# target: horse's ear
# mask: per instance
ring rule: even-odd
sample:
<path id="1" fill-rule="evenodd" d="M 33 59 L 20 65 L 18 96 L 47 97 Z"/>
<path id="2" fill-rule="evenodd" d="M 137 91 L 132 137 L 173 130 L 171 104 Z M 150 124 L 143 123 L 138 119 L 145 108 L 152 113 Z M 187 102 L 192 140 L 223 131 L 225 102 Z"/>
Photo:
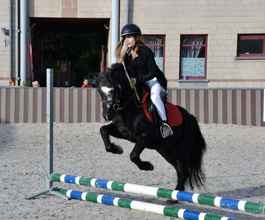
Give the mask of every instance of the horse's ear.
<path id="1" fill-rule="evenodd" d="M 121 63 L 115 63 L 111 65 L 111 69 L 113 70 L 117 70 L 121 69 L 122 65 Z"/>
<path id="2" fill-rule="evenodd" d="M 110 70 L 111 68 L 111 76 L 112 80 L 116 81 L 120 81 L 121 73 L 123 69 L 123 67 L 121 63 L 114 63 L 113 65 L 112 63 Z"/>
<path id="3" fill-rule="evenodd" d="M 99 72 L 95 80 L 95 86 L 98 87 L 101 81 L 107 78 L 106 74 L 108 73 L 106 72 Z"/>
<path id="4" fill-rule="evenodd" d="M 100 72 L 99 72 L 95 80 L 95 86 L 98 87 L 100 82 L 102 79 L 102 74 L 104 73 Z"/>

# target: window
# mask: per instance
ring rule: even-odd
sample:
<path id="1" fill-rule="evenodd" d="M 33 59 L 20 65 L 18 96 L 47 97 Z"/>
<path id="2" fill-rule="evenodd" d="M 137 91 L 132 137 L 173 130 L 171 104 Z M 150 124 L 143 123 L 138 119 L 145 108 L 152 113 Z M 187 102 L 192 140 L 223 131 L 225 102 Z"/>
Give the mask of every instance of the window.
<path id="1" fill-rule="evenodd" d="M 240 57 L 246 58 L 265 57 L 265 34 L 242 34 L 238 35 L 238 43 L 237 56 Z"/>
<path id="2" fill-rule="evenodd" d="M 156 63 L 160 69 L 160 70 L 164 72 L 164 53 L 165 37 L 162 35 L 144 35 L 143 38 L 144 43 L 153 51 L 155 58 Z"/>
<path id="3" fill-rule="evenodd" d="M 180 79 L 187 80 L 196 80 L 205 79 L 206 77 L 206 71 L 207 49 L 207 35 L 181 35 L 181 40 L 180 38 L 181 43 L 180 48 Z"/>

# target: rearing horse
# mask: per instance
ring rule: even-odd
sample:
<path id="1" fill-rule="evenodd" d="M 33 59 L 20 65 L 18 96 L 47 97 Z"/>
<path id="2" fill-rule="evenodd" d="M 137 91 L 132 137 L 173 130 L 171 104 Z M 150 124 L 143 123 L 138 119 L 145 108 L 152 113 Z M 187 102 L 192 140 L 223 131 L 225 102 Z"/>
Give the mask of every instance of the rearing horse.
<path id="1" fill-rule="evenodd" d="M 196 118 L 183 108 L 179 106 L 173 106 L 180 109 L 183 120 L 181 125 L 172 127 L 173 135 L 163 139 L 160 133 L 159 126 L 147 120 L 142 108 L 137 101 L 134 91 L 131 88 L 128 80 L 126 77 L 122 64 L 114 64 L 105 72 L 100 74 L 97 80 L 97 89 L 102 99 L 103 111 L 103 116 L 106 121 L 111 121 L 110 124 L 104 125 L 99 129 L 107 152 L 117 154 L 121 154 L 123 151 L 121 147 L 110 141 L 110 136 L 125 139 L 136 144 L 130 154 L 130 160 L 137 165 L 140 170 L 153 170 L 153 165 L 148 161 L 141 160 L 140 156 L 145 148 L 156 150 L 159 153 L 175 168 L 178 178 L 175 190 L 184 190 L 186 182 L 188 181 L 192 189 L 194 184 L 200 186 L 204 184 L 205 176 L 202 167 L 202 161 L 203 155 L 206 149 L 206 144 L 201 132 Z M 140 98 L 144 92 L 138 88 Z"/>

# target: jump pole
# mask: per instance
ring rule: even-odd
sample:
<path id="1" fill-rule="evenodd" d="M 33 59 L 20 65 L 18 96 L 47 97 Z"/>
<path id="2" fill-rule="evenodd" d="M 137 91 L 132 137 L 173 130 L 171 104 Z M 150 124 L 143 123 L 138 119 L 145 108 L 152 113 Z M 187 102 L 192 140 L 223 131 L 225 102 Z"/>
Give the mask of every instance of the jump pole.
<path id="1" fill-rule="evenodd" d="M 47 167 L 48 165 L 49 174 L 50 176 L 53 172 L 53 120 L 54 122 L 53 110 L 53 69 L 47 69 L 47 112 L 46 110 L 47 115 L 48 133 L 48 143 L 47 150 L 48 158 L 48 162 Z M 47 183 L 48 189 L 51 189 L 53 185 L 52 181 L 49 179 L 48 178 Z"/>
<path id="2" fill-rule="evenodd" d="M 202 205 L 206 205 L 214 207 L 230 209 L 242 211 L 249 213 L 256 214 L 265 214 L 265 204 L 261 203 L 256 203 L 243 200 L 239 200 L 206 194 L 202 194 L 180 191 L 156 187 L 125 183 L 103 179 L 79 176 L 66 175 L 57 173 L 51 174 L 51 181 L 56 182 L 61 182 L 70 184 L 74 184 L 92 187 L 96 188 L 107 189 L 111 190 L 138 194 L 150 196 L 157 198 L 163 198 L 175 200 L 188 202 Z"/>
<path id="3" fill-rule="evenodd" d="M 167 206 L 150 203 L 134 200 L 121 198 L 106 194 L 102 194 L 91 192 L 84 192 L 73 190 L 69 190 L 61 188 L 53 188 L 54 191 L 61 194 L 69 199 L 72 199 L 98 203 L 111 206 L 115 206 L 137 210 L 155 213 L 160 215 L 178 218 L 186 220 L 235 220 L 234 218 L 201 212 L 196 211 L 192 211 L 185 209 L 177 207 L 167 207 Z"/>
<path id="4" fill-rule="evenodd" d="M 46 70 L 46 101 L 47 105 L 46 112 L 46 120 L 48 128 L 47 143 L 47 159 L 48 157 L 47 164 L 48 176 L 46 179 L 46 190 L 26 198 L 27 199 L 34 199 L 42 195 L 49 194 L 47 193 L 55 194 L 52 189 L 53 189 L 53 183 L 50 179 L 49 177 L 53 172 L 53 122 L 54 120 L 53 113 L 53 69 L 49 68 L 48 68 Z"/>
<path id="5" fill-rule="evenodd" d="M 265 88 L 263 91 L 263 123 L 265 123 Z"/>

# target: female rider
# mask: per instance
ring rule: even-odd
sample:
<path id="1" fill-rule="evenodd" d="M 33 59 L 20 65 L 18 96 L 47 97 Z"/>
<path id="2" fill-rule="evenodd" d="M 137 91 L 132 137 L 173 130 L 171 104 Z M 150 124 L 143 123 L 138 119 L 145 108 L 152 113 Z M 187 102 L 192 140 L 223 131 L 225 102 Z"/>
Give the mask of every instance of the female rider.
<path id="1" fill-rule="evenodd" d="M 161 97 L 166 95 L 167 81 L 162 71 L 158 67 L 155 62 L 154 55 L 152 51 L 145 45 L 141 39 L 141 30 L 137 25 L 133 24 L 127 24 L 122 28 L 121 35 L 121 40 L 117 47 L 116 51 L 118 62 L 124 63 L 126 68 L 131 76 L 136 80 L 139 85 L 145 86 L 147 85 L 150 89 L 150 96 L 152 102 L 156 108 L 159 115 L 162 121 L 160 128 L 161 134 L 163 138 L 173 135 L 173 131 L 167 122 L 167 118 L 164 104 Z"/>

